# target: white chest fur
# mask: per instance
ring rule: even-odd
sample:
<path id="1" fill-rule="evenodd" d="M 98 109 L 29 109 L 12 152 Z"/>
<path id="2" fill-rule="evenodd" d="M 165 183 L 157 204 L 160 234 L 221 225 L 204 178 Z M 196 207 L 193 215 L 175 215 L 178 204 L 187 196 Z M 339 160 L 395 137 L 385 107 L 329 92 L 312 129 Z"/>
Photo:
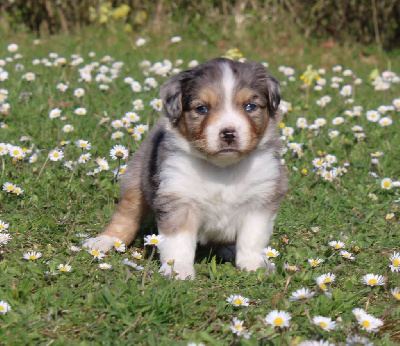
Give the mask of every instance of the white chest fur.
<path id="1" fill-rule="evenodd" d="M 242 219 L 249 211 L 262 208 L 263 205 L 269 202 L 275 193 L 277 180 L 279 176 L 279 161 L 273 158 L 273 153 L 265 150 L 257 150 L 248 157 L 233 166 L 223 167 L 217 167 L 203 160 L 181 152 L 175 155 L 171 155 L 164 163 L 160 178 L 161 182 L 160 188 L 164 194 L 179 198 L 185 203 L 191 205 L 199 218 L 198 242 L 205 243 L 211 241 L 231 242 L 235 240 L 238 228 L 240 228 Z"/>

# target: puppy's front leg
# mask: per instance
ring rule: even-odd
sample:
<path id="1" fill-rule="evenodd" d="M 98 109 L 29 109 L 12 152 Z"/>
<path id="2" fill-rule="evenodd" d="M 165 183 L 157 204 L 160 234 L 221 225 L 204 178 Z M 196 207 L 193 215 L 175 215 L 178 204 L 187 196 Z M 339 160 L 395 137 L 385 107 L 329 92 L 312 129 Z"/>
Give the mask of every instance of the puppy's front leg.
<path id="1" fill-rule="evenodd" d="M 277 213 L 263 209 L 258 210 L 250 211 L 244 218 L 241 229 L 238 230 L 236 245 L 237 248 L 236 263 L 237 268 L 252 271 L 258 268 L 267 266 L 263 255 L 263 250 L 268 244 L 271 234 L 272 236 L 274 223 Z"/>
<path id="2" fill-rule="evenodd" d="M 158 222 L 159 233 L 165 238 L 159 245 L 161 267 L 159 271 L 165 276 L 169 278 L 172 274 L 172 270 L 177 273 L 175 278 L 180 279 L 184 279 L 188 278 L 195 279 L 194 262 L 197 239 L 197 229 L 198 225 L 196 216 L 192 211 L 187 209 L 188 210 L 179 210 L 178 213 L 172 213 Z M 169 261 L 173 261 L 173 266 L 168 264 Z"/>

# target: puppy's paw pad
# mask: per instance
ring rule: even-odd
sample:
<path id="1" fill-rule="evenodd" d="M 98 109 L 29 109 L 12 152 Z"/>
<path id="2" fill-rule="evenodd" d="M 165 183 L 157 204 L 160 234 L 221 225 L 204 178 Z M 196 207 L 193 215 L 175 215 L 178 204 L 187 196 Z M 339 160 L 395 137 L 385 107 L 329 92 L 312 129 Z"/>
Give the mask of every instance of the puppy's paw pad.
<path id="1" fill-rule="evenodd" d="M 171 278 L 172 275 L 175 279 L 178 279 L 183 280 L 188 279 L 193 280 L 195 277 L 195 273 L 194 268 L 192 265 L 184 264 L 179 264 L 175 263 L 172 267 L 166 263 L 164 263 L 160 268 L 159 272 L 167 278 Z"/>
<path id="2" fill-rule="evenodd" d="M 82 243 L 82 246 L 91 250 L 97 250 L 102 252 L 106 252 L 111 248 L 113 247 L 114 243 L 113 238 L 109 236 L 105 235 L 101 235 L 99 236 L 94 238 L 90 238 L 86 240 Z"/>

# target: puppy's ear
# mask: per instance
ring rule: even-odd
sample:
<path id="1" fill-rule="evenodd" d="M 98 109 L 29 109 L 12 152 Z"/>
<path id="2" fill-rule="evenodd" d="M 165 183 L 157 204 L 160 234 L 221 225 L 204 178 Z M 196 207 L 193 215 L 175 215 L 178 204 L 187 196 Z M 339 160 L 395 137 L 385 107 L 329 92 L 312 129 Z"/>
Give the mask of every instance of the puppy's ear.
<path id="1" fill-rule="evenodd" d="M 267 72 L 266 73 L 266 77 L 268 97 L 269 104 L 268 105 L 268 109 L 270 116 L 274 116 L 277 113 L 281 98 L 281 90 L 279 82 Z"/>
<path id="2" fill-rule="evenodd" d="M 179 74 L 167 80 L 165 84 L 160 88 L 160 94 L 165 112 L 166 115 L 175 126 L 179 121 L 182 114 L 183 107 L 182 102 L 182 81 L 188 77 L 190 71 L 184 71 Z"/>

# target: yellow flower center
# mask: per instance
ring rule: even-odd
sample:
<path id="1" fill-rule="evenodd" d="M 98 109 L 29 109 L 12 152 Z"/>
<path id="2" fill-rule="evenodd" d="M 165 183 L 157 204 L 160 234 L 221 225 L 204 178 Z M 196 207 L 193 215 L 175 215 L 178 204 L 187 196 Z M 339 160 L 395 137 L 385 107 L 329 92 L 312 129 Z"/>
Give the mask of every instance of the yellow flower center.
<path id="1" fill-rule="evenodd" d="M 121 245 L 121 243 L 117 242 L 116 242 L 113 244 L 117 247 L 120 247 Z"/>
<path id="2" fill-rule="evenodd" d="M 326 283 L 331 282 L 331 278 L 325 278 L 323 282 Z"/>
<path id="3" fill-rule="evenodd" d="M 384 183 L 384 187 L 389 188 L 390 188 L 390 182 L 389 181 L 385 181 Z"/>
<path id="4" fill-rule="evenodd" d="M 283 324 L 284 321 L 283 320 L 281 317 L 277 317 L 274 321 L 274 324 L 279 326 L 279 325 Z"/>
<path id="5" fill-rule="evenodd" d="M 327 323 L 323 322 L 319 322 L 319 325 L 324 329 L 326 329 L 328 327 Z"/>
<path id="6" fill-rule="evenodd" d="M 320 289 L 321 289 L 325 291 L 326 289 L 326 285 L 323 283 L 319 285 Z"/>
<path id="7" fill-rule="evenodd" d="M 393 266 L 395 267 L 399 267 L 400 265 L 400 260 L 398 259 L 394 259 L 393 262 Z"/>
<path id="8" fill-rule="evenodd" d="M 1 311 L 5 310 L 4 306 L 0 305 L 0 311 Z"/>
<path id="9" fill-rule="evenodd" d="M 370 322 L 366 320 L 365 320 L 361 323 L 363 323 L 364 327 L 368 328 L 370 326 Z"/>
<path id="10" fill-rule="evenodd" d="M 14 150 L 13 153 L 14 155 L 18 155 L 19 151 L 18 150 Z"/>
<path id="11" fill-rule="evenodd" d="M 340 248 L 342 246 L 339 244 L 334 244 L 335 249 L 336 248 Z"/>
<path id="12" fill-rule="evenodd" d="M 236 305 L 240 305 L 244 302 L 240 299 L 235 299 L 234 302 Z"/>
<path id="13" fill-rule="evenodd" d="M 270 257 L 275 257 L 274 253 L 270 251 L 266 253 L 268 254 L 267 255 Z"/>
<path id="14" fill-rule="evenodd" d="M 239 324 L 234 327 L 238 330 L 242 329 L 242 325 L 240 324 Z"/>
<path id="15" fill-rule="evenodd" d="M 36 259 L 36 255 L 30 255 L 29 258 L 31 260 L 35 260 Z"/>
<path id="16" fill-rule="evenodd" d="M 313 260 L 311 264 L 313 265 L 311 266 L 317 266 L 318 265 L 318 261 L 314 260 L 314 262 Z"/>
<path id="17" fill-rule="evenodd" d="M 81 143 L 81 147 L 86 147 L 88 145 L 85 143 Z"/>
<path id="18" fill-rule="evenodd" d="M 373 284 L 377 284 L 377 280 L 375 279 L 370 279 L 368 282 L 368 284 L 373 285 Z"/>
<path id="19" fill-rule="evenodd" d="M 91 252 L 93 253 L 91 254 L 96 256 L 100 254 L 100 252 L 96 250 L 94 250 Z"/>
<path id="20" fill-rule="evenodd" d="M 398 300 L 400 300 L 400 292 L 395 294 L 394 293 L 394 297 Z"/>
<path id="21" fill-rule="evenodd" d="M 59 270 L 63 271 L 67 271 L 68 270 L 67 267 L 63 266 L 59 268 L 61 269 Z"/>
<path id="22" fill-rule="evenodd" d="M 150 243 L 153 244 L 157 244 L 158 243 L 158 239 L 154 238 L 150 240 Z"/>
<path id="23" fill-rule="evenodd" d="M 54 157 L 58 157 L 59 155 L 58 151 L 57 153 L 56 151 L 54 154 Z"/>
<path id="24" fill-rule="evenodd" d="M 9 191 L 13 191 L 14 189 L 14 187 L 12 186 L 8 186 L 7 189 Z"/>

